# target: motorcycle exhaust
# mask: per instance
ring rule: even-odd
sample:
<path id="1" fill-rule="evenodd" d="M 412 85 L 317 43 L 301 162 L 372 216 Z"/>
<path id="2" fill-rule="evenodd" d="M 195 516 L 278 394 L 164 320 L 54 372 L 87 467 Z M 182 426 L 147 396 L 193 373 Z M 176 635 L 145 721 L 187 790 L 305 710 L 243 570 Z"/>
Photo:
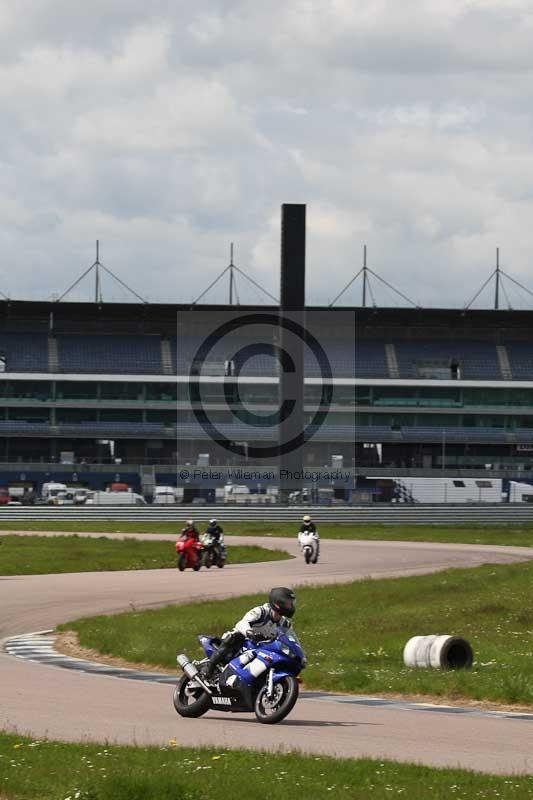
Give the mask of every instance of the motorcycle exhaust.
<path id="1" fill-rule="evenodd" d="M 203 681 L 197 668 L 188 658 L 185 654 L 179 654 L 176 659 L 178 664 L 186 675 L 190 678 L 195 680 L 208 694 L 212 694 L 212 692 L 208 685 Z"/>

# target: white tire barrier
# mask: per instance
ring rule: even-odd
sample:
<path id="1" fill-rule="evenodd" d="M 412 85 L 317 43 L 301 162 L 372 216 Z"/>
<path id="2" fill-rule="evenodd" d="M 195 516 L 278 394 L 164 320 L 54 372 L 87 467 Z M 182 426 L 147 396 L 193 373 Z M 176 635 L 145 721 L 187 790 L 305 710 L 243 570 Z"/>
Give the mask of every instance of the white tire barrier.
<path id="1" fill-rule="evenodd" d="M 406 644 L 403 651 L 404 664 L 408 667 L 444 669 L 452 669 L 471 668 L 473 661 L 473 650 L 468 641 L 461 637 L 448 635 L 413 636 Z"/>

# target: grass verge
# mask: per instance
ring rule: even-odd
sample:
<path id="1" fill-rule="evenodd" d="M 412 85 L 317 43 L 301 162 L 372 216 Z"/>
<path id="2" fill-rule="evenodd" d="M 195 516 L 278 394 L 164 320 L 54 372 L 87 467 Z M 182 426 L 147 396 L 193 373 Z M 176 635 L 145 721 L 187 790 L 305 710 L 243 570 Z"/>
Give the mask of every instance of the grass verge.
<path id="1" fill-rule="evenodd" d="M 176 567 L 174 543 L 144 540 L 113 540 L 106 537 L 86 538 L 75 535 L 51 537 L 5 535 L 0 538 L 0 575 L 48 574 L 77 572 L 156 569 Z M 283 560 L 292 557 L 286 552 L 253 546 L 232 546 L 229 550 L 229 564 Z"/>
<path id="2" fill-rule="evenodd" d="M 435 525 L 395 525 L 335 524 L 327 523 L 327 509 L 316 513 L 315 518 L 322 538 L 357 540 L 376 540 L 466 543 L 533 547 L 533 525 L 469 525 L 457 526 Z M 92 522 L 53 520 L 48 519 L 43 521 L 13 522 L 0 522 L 0 530 L 53 531 L 76 533 L 90 532 L 111 533 L 161 533 L 176 534 L 182 527 L 182 520 L 172 523 L 128 523 L 96 520 Z M 219 519 L 227 535 L 278 536 L 292 538 L 297 535 L 299 521 L 286 523 L 250 522 L 224 523 L 223 512 Z M 198 518 L 197 523 L 202 530 L 207 521 Z"/>
<path id="3" fill-rule="evenodd" d="M 413 800 L 444 800 L 450 798 L 486 798 L 503 797 L 517 800 L 533 797 L 533 776 L 492 776 L 455 769 L 437 769 L 385 761 L 336 759 L 325 757 L 304 756 L 294 753 L 270 754 L 218 749 L 190 749 L 171 747 L 145 748 L 38 741 L 0 733 L 0 797 L 9 800 L 148 800 L 219 800 L 246 795 L 257 799 L 289 797 L 293 800 L 315 800 L 333 797 L 340 800 L 380 800 L 399 793 Z"/>
<path id="4" fill-rule="evenodd" d="M 533 577 L 533 563 L 500 566 L 489 565 L 467 570 L 454 569 L 432 575 L 396 579 L 368 580 L 333 586 L 299 589 L 295 625 L 309 660 L 303 676 L 306 687 L 341 692 L 436 696 L 449 700 L 466 699 L 533 706 L 533 611 L 529 602 Z M 174 671 L 176 651 L 182 651 L 197 658 L 201 652 L 195 636 L 200 632 L 218 634 L 231 627 L 251 606 L 264 601 L 263 594 L 222 601 L 197 603 L 148 611 L 85 619 L 61 627 L 78 632 L 80 645 L 134 663 L 158 664 Z M 411 636 L 448 632 L 466 637 L 474 647 L 475 662 L 469 671 L 414 670 L 403 667 L 402 648 Z"/>

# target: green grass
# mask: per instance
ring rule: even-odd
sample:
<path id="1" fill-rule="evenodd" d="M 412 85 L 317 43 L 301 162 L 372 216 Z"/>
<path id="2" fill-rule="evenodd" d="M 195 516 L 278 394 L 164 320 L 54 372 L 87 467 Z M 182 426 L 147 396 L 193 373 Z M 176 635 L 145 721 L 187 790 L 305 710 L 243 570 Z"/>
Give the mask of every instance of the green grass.
<path id="1" fill-rule="evenodd" d="M 320 510 L 315 517 L 322 538 L 357 540 L 376 540 L 469 543 L 533 547 L 533 525 L 467 525 L 457 526 L 435 525 L 416 525 L 322 524 L 320 518 L 327 519 L 328 510 Z M 178 533 L 185 521 L 179 518 L 176 523 L 130 523 L 97 520 L 91 522 L 48 520 L 40 521 L 16 522 L 0 522 L 0 530 L 57 531 L 71 532 L 132 533 Z M 272 522 L 247 522 L 225 523 L 222 511 L 219 518 L 227 535 L 242 535 L 295 537 L 299 526 L 298 520 L 286 523 Z M 197 516 L 197 523 L 201 528 L 207 521 Z"/>
<path id="2" fill-rule="evenodd" d="M 333 586 L 299 589 L 295 625 L 310 663 L 302 676 L 307 687 L 341 692 L 418 694 L 438 696 L 448 699 L 467 698 L 533 706 L 533 611 L 530 601 L 533 579 L 533 563 L 484 566 L 468 570 L 449 570 L 433 575 L 394 579 L 368 580 Z M 200 632 L 218 634 L 232 627 L 244 612 L 265 598 L 261 594 L 241 598 L 80 620 L 62 627 L 77 630 L 82 645 L 134 662 L 154 663 L 174 669 L 176 651 L 184 651 L 194 658 L 201 652 L 195 636 Z M 465 636 L 474 647 L 475 667 L 466 671 L 415 670 L 404 667 L 402 659 L 403 647 L 410 636 L 444 633 Z"/>
<path id="3" fill-rule="evenodd" d="M 91 538 L 80 537 L 76 535 L 52 537 L 4 535 L 0 537 L 0 575 L 45 574 L 75 572 L 155 569 L 176 567 L 175 544 L 168 541 L 124 540 L 114 540 L 107 537 Z M 283 560 L 291 557 L 286 552 L 253 546 L 232 546 L 228 551 L 229 563 L 244 563 Z"/>
<path id="4" fill-rule="evenodd" d="M 156 748 L 64 743 L 34 740 L 0 733 L 0 798 L 8 800 L 164 800 L 224 800 L 246 796 L 260 800 L 286 798 L 293 800 L 320 800 L 325 797 L 346 800 L 382 800 L 398 794 L 413 800 L 438 800 L 504 797 L 511 800 L 533 797 L 533 776 L 491 776 L 458 769 L 439 769 L 385 761 L 305 756 L 296 753 L 273 754 L 221 749 L 190 749 L 167 746 Z"/>

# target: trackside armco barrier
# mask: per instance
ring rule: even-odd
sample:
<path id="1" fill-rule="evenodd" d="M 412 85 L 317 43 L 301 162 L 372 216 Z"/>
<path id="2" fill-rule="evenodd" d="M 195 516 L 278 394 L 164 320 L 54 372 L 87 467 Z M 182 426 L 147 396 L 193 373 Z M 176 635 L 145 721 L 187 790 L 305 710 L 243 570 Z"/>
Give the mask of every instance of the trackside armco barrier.
<path id="1" fill-rule="evenodd" d="M 128 521 L 152 523 L 160 521 L 182 523 L 184 519 L 192 517 L 200 523 L 212 517 L 225 521 L 289 522 L 294 525 L 305 514 L 310 514 L 319 526 L 323 523 L 356 524 L 417 525 L 446 524 L 452 526 L 463 524 L 533 524 L 533 505 L 520 506 L 513 504 L 483 505 L 479 506 L 457 505 L 410 506 L 406 505 L 381 505 L 338 507 L 280 507 L 196 506 L 178 504 L 174 506 L 104 507 L 64 506 L 0 506 L 0 521 L 68 520 L 89 522 L 93 520 Z"/>

